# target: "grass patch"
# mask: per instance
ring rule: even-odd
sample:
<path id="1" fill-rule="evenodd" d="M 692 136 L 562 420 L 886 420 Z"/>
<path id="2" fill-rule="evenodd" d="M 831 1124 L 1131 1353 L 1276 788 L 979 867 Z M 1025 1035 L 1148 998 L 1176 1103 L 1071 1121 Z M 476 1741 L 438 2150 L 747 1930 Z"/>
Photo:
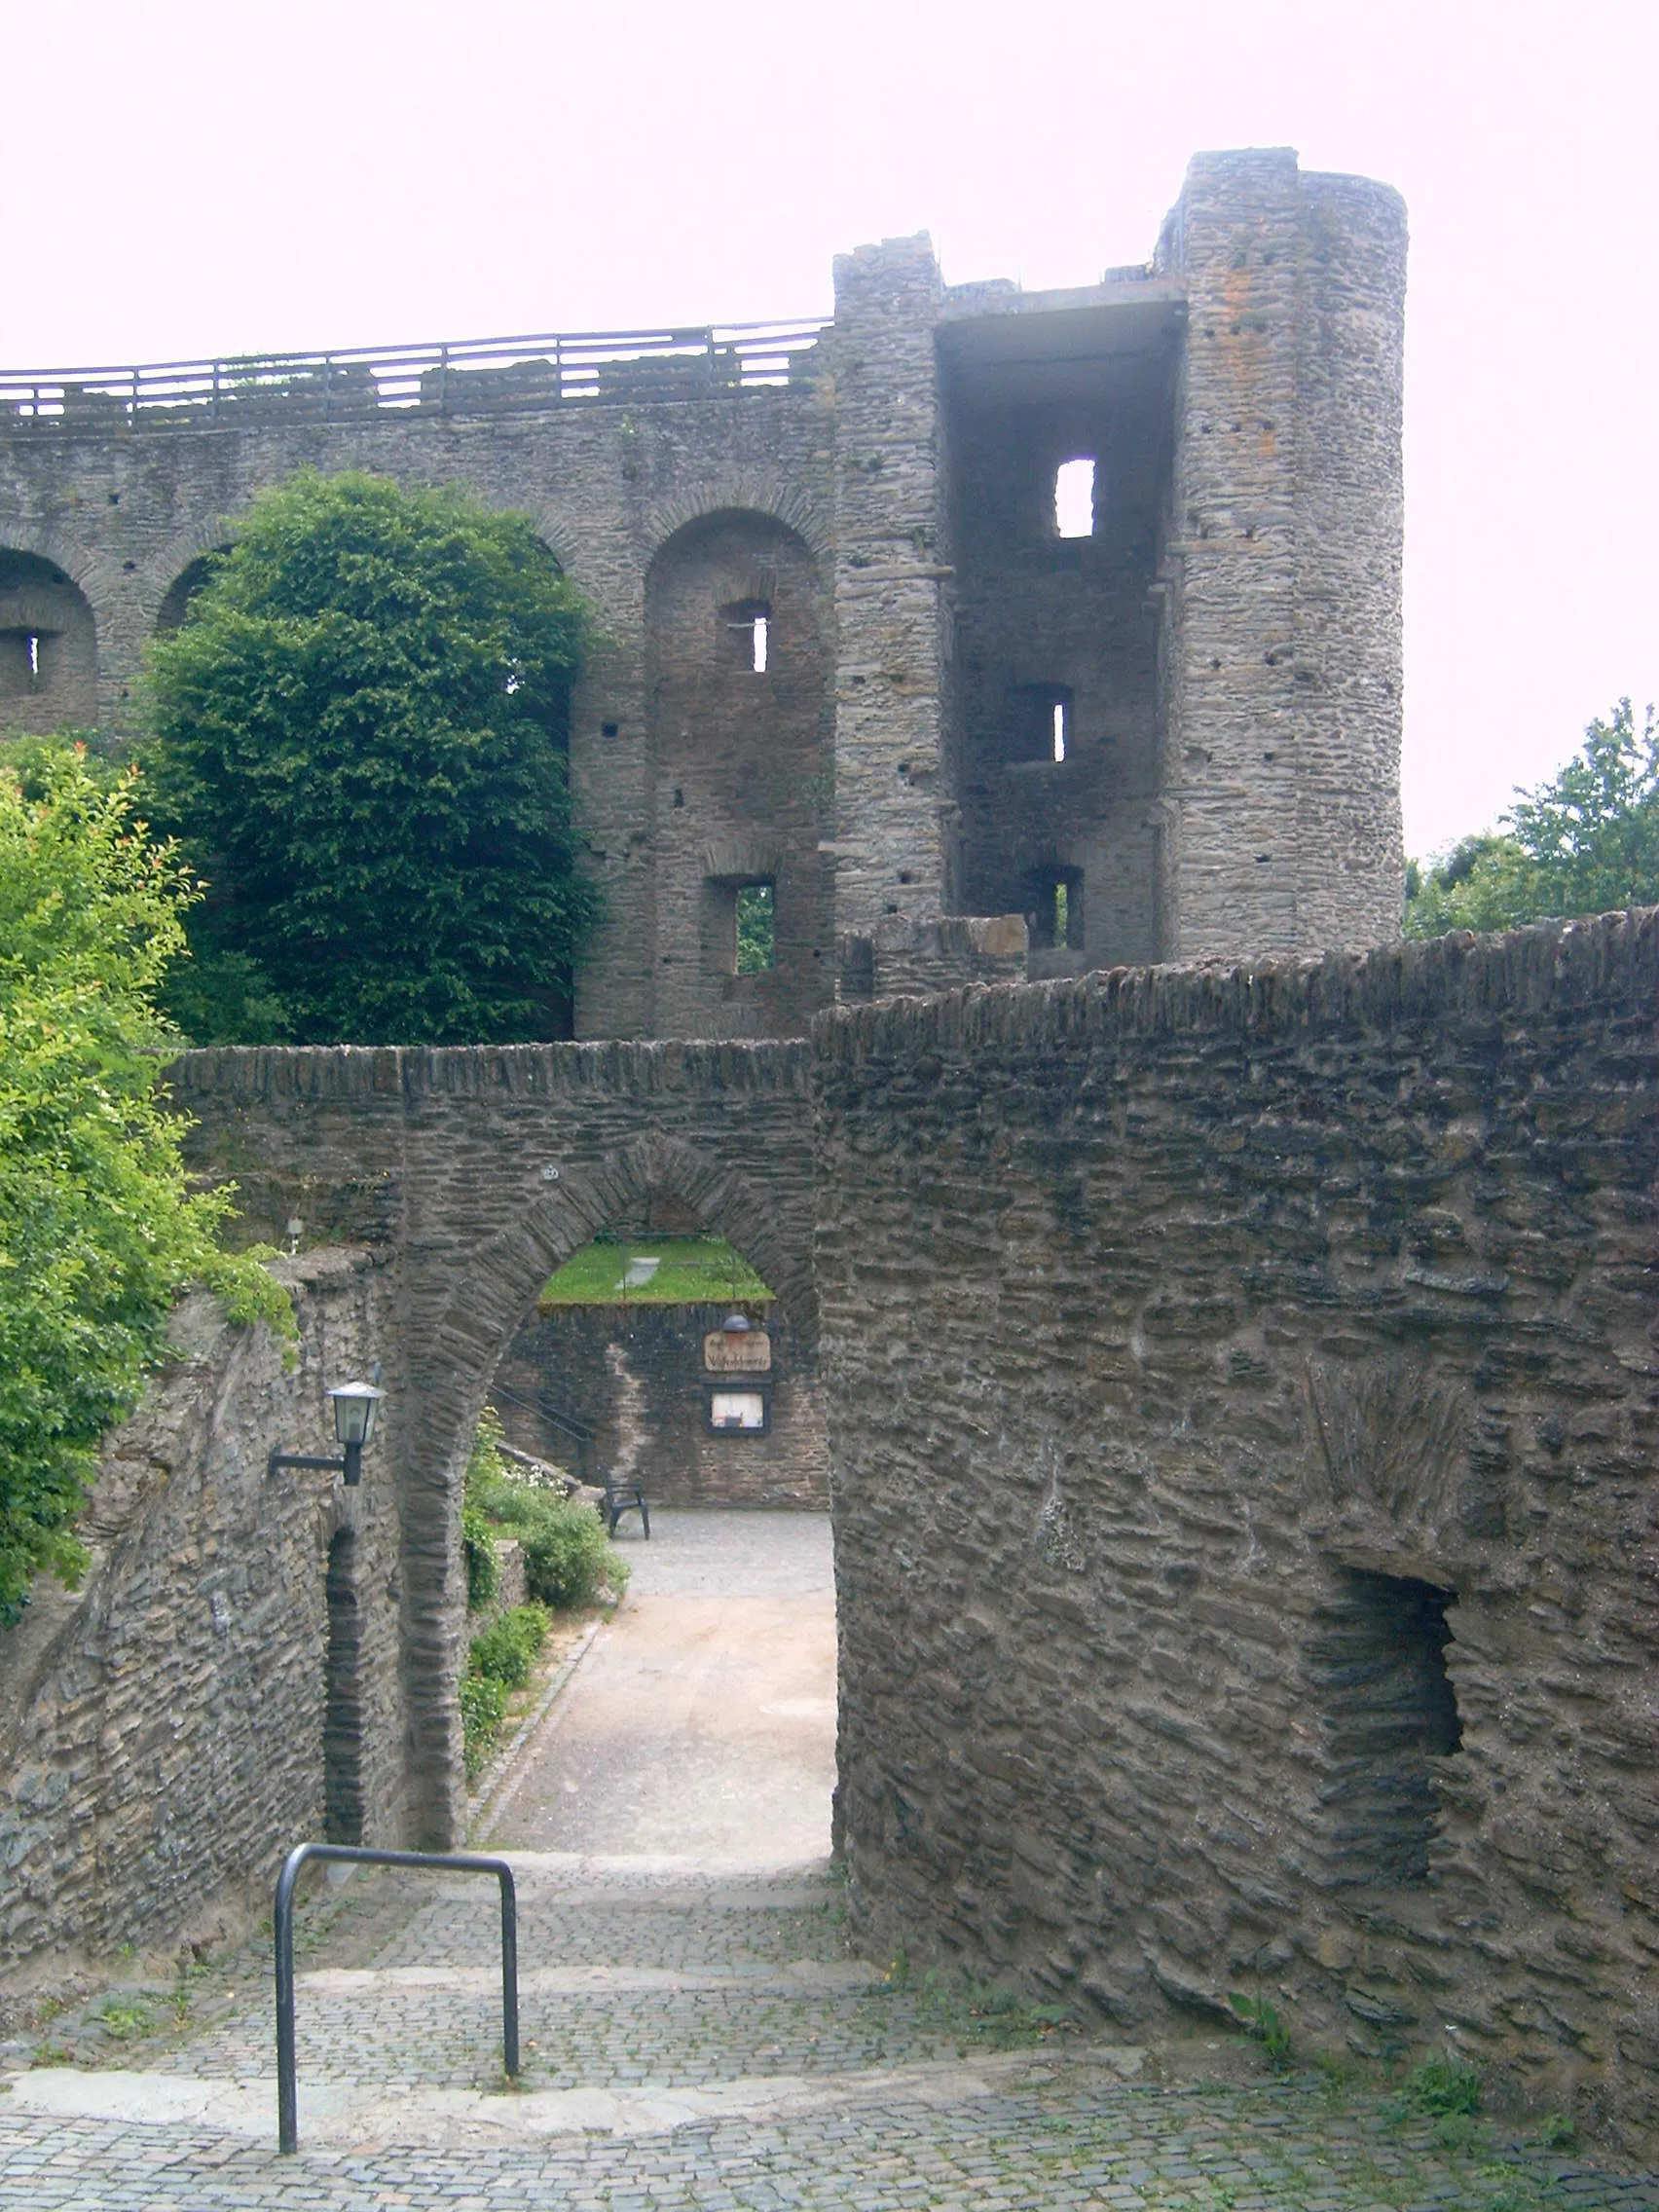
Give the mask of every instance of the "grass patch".
<path id="1" fill-rule="evenodd" d="M 538 1310 L 580 1305 L 663 1305 L 770 1302 L 775 1294 L 723 1237 L 665 1236 L 617 1239 L 597 1238 L 572 1256 L 548 1282 L 537 1301 Z M 654 1259 L 659 1263 L 646 1280 L 624 1284 L 631 1266 L 637 1276 L 645 1271 L 638 1264 Z"/>

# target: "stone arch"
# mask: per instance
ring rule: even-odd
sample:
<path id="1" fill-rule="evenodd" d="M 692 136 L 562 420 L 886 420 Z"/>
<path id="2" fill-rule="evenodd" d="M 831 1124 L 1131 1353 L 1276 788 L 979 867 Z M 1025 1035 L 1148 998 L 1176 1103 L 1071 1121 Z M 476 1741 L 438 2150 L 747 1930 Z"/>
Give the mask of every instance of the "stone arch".
<path id="1" fill-rule="evenodd" d="M 229 551 L 229 544 L 213 547 L 194 559 L 179 572 L 164 595 L 155 616 L 155 627 L 158 633 L 169 635 L 182 626 L 191 601 L 206 581 L 214 556 Z"/>
<path id="2" fill-rule="evenodd" d="M 645 578 L 646 749 L 654 831 L 647 961 L 655 1002 L 651 1026 L 658 1035 L 713 1037 L 802 1035 L 832 995 L 833 933 L 828 869 L 822 848 L 830 824 L 832 750 L 830 657 L 823 569 L 795 524 L 773 513 L 692 496 L 688 514 L 655 550 Z M 737 884 L 770 881 L 773 927 L 770 961 L 738 973 Z M 740 845 L 776 856 L 772 866 L 709 866 L 708 856 Z"/>
<path id="3" fill-rule="evenodd" d="M 57 560 L 20 544 L 0 543 L 0 731 L 44 733 L 68 724 L 91 726 L 97 720 L 97 628 L 92 604 L 72 573 Z"/>
<path id="4" fill-rule="evenodd" d="M 163 627 L 163 611 L 167 600 L 185 574 L 212 553 L 226 549 L 234 541 L 242 519 L 240 515 L 219 510 L 203 515 L 174 535 L 145 565 L 143 597 L 146 619 L 150 627 Z"/>
<path id="5" fill-rule="evenodd" d="M 470 1255 L 429 1330 L 422 1331 L 424 1350 L 410 1394 L 419 1401 L 404 1480 L 404 1552 L 412 1569 L 406 1601 L 406 1663 L 412 1731 L 411 1782 L 418 1828 L 429 1846 L 448 1849 L 461 1828 L 459 1682 L 465 1599 L 459 1542 L 461 1476 L 470 1440 L 498 1362 L 548 1276 L 603 1228 L 652 1195 L 679 1197 L 740 1249 L 796 1316 L 815 1318 L 810 1254 L 789 1248 L 758 1190 L 737 1171 L 720 1165 L 677 1138 L 653 1131 L 621 1147 L 599 1166 L 570 1169 Z"/>
<path id="6" fill-rule="evenodd" d="M 645 524 L 646 558 L 653 562 L 674 536 L 690 525 L 729 514 L 760 515 L 783 526 L 802 541 L 816 566 L 824 571 L 833 551 L 828 519 L 808 493 L 764 474 L 730 472 L 707 477 L 651 509 Z"/>

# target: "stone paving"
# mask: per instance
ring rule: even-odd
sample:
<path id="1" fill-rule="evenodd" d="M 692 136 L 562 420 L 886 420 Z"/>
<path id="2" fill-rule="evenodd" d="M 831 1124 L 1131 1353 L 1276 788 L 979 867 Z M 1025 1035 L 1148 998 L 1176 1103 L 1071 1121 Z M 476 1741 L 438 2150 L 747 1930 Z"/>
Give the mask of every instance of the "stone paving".
<path id="1" fill-rule="evenodd" d="M 0 2212 L 358 2211 L 468 2212 L 555 2204 L 574 2212 L 1659 2212 L 1659 2183 L 1518 2141 L 1496 2121 L 1410 2118 L 1400 2100 L 1316 2077 L 1272 2078 L 1257 2047 L 1220 2033 L 1148 2050 L 1091 2041 L 1048 2017 L 909 1977 L 849 1955 L 841 1890 L 826 1862 L 708 1874 L 655 1853 L 618 1858 L 519 1853 L 524 2075 L 512 2090 L 501 2080 L 495 1887 L 484 1882 L 422 1882 L 384 1870 L 315 1883 L 302 1901 L 297 1944 L 301 2152 L 277 2157 L 267 1937 L 173 1984 L 134 1982 L 47 2025 L 31 2051 L 12 2050 L 0 2104 Z"/>

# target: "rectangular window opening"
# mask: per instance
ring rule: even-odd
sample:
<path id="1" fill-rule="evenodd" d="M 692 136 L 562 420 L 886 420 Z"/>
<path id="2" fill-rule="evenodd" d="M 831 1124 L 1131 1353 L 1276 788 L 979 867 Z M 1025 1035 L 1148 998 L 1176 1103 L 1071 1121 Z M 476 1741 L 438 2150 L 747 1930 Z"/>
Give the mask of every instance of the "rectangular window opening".
<path id="1" fill-rule="evenodd" d="M 1448 1613 L 1456 1594 L 1414 1578 L 1351 1569 L 1343 1571 L 1341 1593 L 1319 1612 L 1308 1654 L 1309 1672 L 1321 1699 L 1331 1771 L 1322 1794 L 1329 1862 L 1336 1882 L 1353 1886 L 1423 1883 L 1431 1876 L 1430 1847 L 1441 1826 L 1435 1766 L 1461 1750 L 1461 1725 L 1445 1653 L 1453 1638 Z"/>
<path id="2" fill-rule="evenodd" d="M 1067 703 L 1063 698 L 1056 698 L 1051 709 L 1051 728 L 1052 757 L 1055 763 L 1063 762 L 1067 756 L 1069 711 Z"/>
<path id="3" fill-rule="evenodd" d="M 731 639 L 741 665 L 754 673 L 764 674 L 768 671 L 770 656 L 771 608 L 768 602 L 757 599 L 729 604 L 720 610 L 726 636 Z"/>
<path id="4" fill-rule="evenodd" d="M 1095 534 L 1095 489 L 1096 463 L 1092 458 L 1074 458 L 1062 463 L 1056 471 L 1054 487 L 1054 518 L 1057 535 L 1064 539 L 1088 538 Z"/>
<path id="5" fill-rule="evenodd" d="M 739 975 L 770 971 L 775 965 L 775 887 L 771 880 L 741 886 L 736 893 L 736 970 Z"/>

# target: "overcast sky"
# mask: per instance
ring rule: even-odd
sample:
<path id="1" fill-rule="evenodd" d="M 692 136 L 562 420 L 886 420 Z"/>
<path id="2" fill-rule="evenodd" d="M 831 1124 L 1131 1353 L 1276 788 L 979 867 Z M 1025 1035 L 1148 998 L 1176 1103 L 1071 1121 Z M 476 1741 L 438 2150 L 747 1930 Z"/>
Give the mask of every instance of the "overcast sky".
<path id="1" fill-rule="evenodd" d="M 1515 787 L 1552 772 L 1620 693 L 1659 697 L 1659 178 L 1656 0 L 1498 5 L 1078 0 L 796 0 L 714 8 L 622 0 L 286 1 L 278 8 L 93 0 L 55 18 L 0 0 L 11 37 L 5 136 L 13 241 L 0 313 L 0 361 L 17 368 L 829 312 L 832 254 L 878 237 L 930 230 L 950 281 L 1012 275 L 1030 286 L 1090 282 L 1104 266 L 1146 258 L 1194 149 L 1293 144 L 1307 166 L 1383 177 L 1406 195 L 1413 232 L 1408 310 L 1406 805 L 1409 847 L 1423 853 L 1493 819 Z"/>

